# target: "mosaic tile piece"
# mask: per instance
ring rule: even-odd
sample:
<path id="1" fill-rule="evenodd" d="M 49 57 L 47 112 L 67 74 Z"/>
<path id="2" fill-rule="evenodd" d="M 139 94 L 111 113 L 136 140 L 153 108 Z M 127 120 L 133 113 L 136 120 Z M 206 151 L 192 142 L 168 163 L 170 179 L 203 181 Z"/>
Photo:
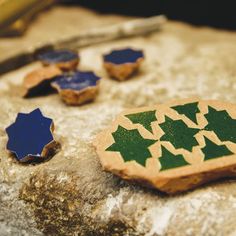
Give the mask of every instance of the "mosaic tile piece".
<path id="1" fill-rule="evenodd" d="M 116 79 L 120 81 L 123 81 L 131 77 L 139 68 L 141 64 L 144 59 L 144 55 L 142 50 L 136 50 L 129 48 L 123 48 L 125 49 L 114 50 L 111 52 L 103 56 L 104 66 L 108 73 L 110 77 Z"/>
<path id="2" fill-rule="evenodd" d="M 77 71 L 71 74 L 65 74 L 56 78 L 56 80 L 52 83 L 52 87 L 53 87 L 57 90 L 63 101 L 69 105 L 80 105 L 90 101 L 94 100 L 98 93 L 100 78 L 92 72 L 90 71 Z"/>
<path id="3" fill-rule="evenodd" d="M 56 145 L 56 141 L 55 141 L 52 133 L 54 128 L 53 120 L 47 117 L 43 116 L 42 112 L 38 109 L 36 109 L 31 112 L 27 114 L 23 113 L 19 113 L 16 118 L 15 122 L 5 129 L 8 136 L 7 149 L 14 154 L 17 160 L 21 162 L 26 162 L 31 161 L 38 162 L 44 160 L 52 154 L 54 149 Z"/>
<path id="4" fill-rule="evenodd" d="M 160 172 L 161 171 L 162 171 L 179 167 L 187 165 L 189 165 L 189 164 L 180 153 L 180 155 L 175 155 L 173 154 L 167 149 L 163 146 L 161 148 L 161 153 L 162 153 L 160 158 L 159 159 L 161 166 Z"/>
<path id="5" fill-rule="evenodd" d="M 212 131 L 214 131 L 221 141 L 230 141 L 236 143 L 236 119 L 233 119 L 228 113 L 226 109 L 218 110 L 210 106 L 208 108 L 208 112 L 205 116 L 208 122 L 207 127 L 206 125 L 205 130 Z"/>
<path id="6" fill-rule="evenodd" d="M 189 118 L 191 120 L 196 124 L 197 124 L 197 116 L 196 116 L 200 111 L 198 108 L 198 103 L 196 102 L 192 103 L 191 103 L 184 105 L 182 105 L 173 107 L 171 107 L 175 110 L 180 114 L 182 114 Z"/>
<path id="7" fill-rule="evenodd" d="M 125 162 L 134 160 L 140 164 L 144 166 L 145 166 L 147 158 L 151 157 L 151 154 L 148 148 L 150 146 L 156 142 L 155 140 L 143 139 L 141 135 L 139 133 L 137 129 L 132 130 L 128 130 L 122 127 L 123 126 L 118 126 L 117 130 L 113 133 L 112 134 L 113 137 L 115 141 L 111 146 L 106 149 L 106 151 L 111 151 L 120 152 L 120 153 L 123 158 Z"/>
<path id="8" fill-rule="evenodd" d="M 125 179 L 136 181 L 142 184 L 153 187 L 170 194 L 185 191 L 196 187 L 204 183 L 223 177 L 235 176 L 236 160 L 236 134 L 235 130 L 236 112 L 236 105 L 218 101 L 205 101 L 194 99 L 188 99 L 147 107 L 128 110 L 117 116 L 109 128 L 98 134 L 94 142 L 95 147 L 101 163 L 105 170 L 110 171 L 120 176 Z"/>
<path id="9" fill-rule="evenodd" d="M 26 98 L 45 95 L 49 93 L 52 89 L 51 87 L 51 83 L 55 78 L 57 76 L 61 75 L 62 71 L 56 67 L 52 66 L 41 68 L 40 68 L 33 71 L 26 75 L 23 82 L 24 94 L 22 95 Z"/>
<path id="10" fill-rule="evenodd" d="M 164 135 L 159 139 L 162 141 L 167 141 L 171 143 L 176 149 L 182 148 L 191 151 L 194 146 L 198 145 L 198 143 L 195 137 L 194 137 L 198 132 L 199 130 L 195 128 L 191 128 L 186 125 L 182 120 L 174 120 L 167 116 L 165 116 L 165 121 L 159 125 L 164 132 Z"/>
<path id="11" fill-rule="evenodd" d="M 59 50 L 55 50 L 46 52 L 39 55 L 38 57 L 42 64 L 46 66 L 50 65 L 54 65 L 63 70 L 75 70 L 79 62 L 79 56 L 77 52 L 66 49 L 61 49 Z"/>
<path id="12" fill-rule="evenodd" d="M 216 158 L 218 158 L 224 156 L 228 156 L 234 154 L 234 153 L 229 150 L 225 145 L 217 145 L 217 144 L 213 142 L 209 139 L 205 137 L 204 136 L 205 142 L 205 147 L 201 149 L 204 154 L 204 161 L 209 160 Z"/>
<path id="13" fill-rule="evenodd" d="M 125 116 L 134 124 L 140 124 L 146 129 L 150 132 L 152 132 L 152 128 L 151 126 L 152 122 L 156 121 L 157 119 L 155 113 L 157 111 L 150 111 L 146 112 L 143 112 L 135 114 L 130 114 Z"/>

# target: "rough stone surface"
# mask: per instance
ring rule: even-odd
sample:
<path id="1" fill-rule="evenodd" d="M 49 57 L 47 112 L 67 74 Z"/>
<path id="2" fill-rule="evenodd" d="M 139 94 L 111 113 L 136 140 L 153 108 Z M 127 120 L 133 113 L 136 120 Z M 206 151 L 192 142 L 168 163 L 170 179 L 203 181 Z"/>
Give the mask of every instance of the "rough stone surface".
<path id="1" fill-rule="evenodd" d="M 140 37 L 101 44 L 81 50 L 81 69 L 91 69 L 104 78 L 101 84 L 100 94 L 94 103 L 78 107 L 67 107 L 56 94 L 26 100 L 18 96 L 18 87 L 22 82 L 24 74 L 41 65 L 36 63 L 1 77 L 0 82 L 0 198 L 0 231 L 2 236 L 15 235 L 145 235 L 149 236 L 156 235 L 236 235 L 235 223 L 236 193 L 236 180 L 223 180 L 180 195 L 172 196 L 167 196 L 158 192 L 127 183 L 109 173 L 103 172 L 91 142 L 96 134 L 106 127 L 119 112 L 126 108 L 154 104 L 167 101 L 171 99 L 198 96 L 204 99 L 220 99 L 224 101 L 236 102 L 236 47 L 235 43 L 236 34 L 232 32 L 219 31 L 207 28 L 196 28 L 180 23 L 168 22 L 162 32 L 152 34 L 145 37 Z M 36 165 L 23 165 L 16 162 L 5 150 L 7 139 L 4 129 L 13 122 L 18 112 L 28 112 L 39 106 L 46 116 L 53 118 L 56 126 L 55 132 L 56 138 L 62 143 L 62 150 L 48 162 Z M 146 60 L 142 66 L 140 73 L 130 80 L 122 83 L 108 79 L 103 67 L 101 54 L 105 53 L 116 47 L 126 47 L 131 45 L 138 48 L 143 48 L 146 55 Z M 91 20 L 91 13 L 81 10 L 86 17 Z M 77 20 L 82 19 L 78 12 L 72 14 Z M 94 23 L 101 17 L 92 15 Z M 8 43 L 1 41 L 1 47 Z M 68 15 L 71 9 L 65 9 Z M 40 35 L 40 30 L 33 29 Z M 54 10 L 46 14 L 54 14 Z M 57 19 L 63 21 L 58 14 Z M 16 40 L 19 46 L 21 40 Z M 9 45 L 14 41 L 9 40 Z"/>

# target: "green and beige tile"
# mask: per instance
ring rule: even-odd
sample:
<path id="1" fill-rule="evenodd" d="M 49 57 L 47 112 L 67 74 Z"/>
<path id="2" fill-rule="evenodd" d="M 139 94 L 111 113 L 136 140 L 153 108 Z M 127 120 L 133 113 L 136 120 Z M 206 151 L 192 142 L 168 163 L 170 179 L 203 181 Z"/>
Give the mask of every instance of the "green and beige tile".
<path id="1" fill-rule="evenodd" d="M 119 115 L 107 130 L 100 133 L 97 137 L 94 143 L 101 163 L 105 170 L 112 172 L 128 180 L 134 180 L 146 185 L 168 193 L 172 193 L 181 192 L 193 188 L 202 184 L 221 177 L 235 176 L 236 170 L 236 105 L 228 103 L 216 101 L 204 101 L 195 99 L 182 100 L 154 106 L 129 110 Z"/>

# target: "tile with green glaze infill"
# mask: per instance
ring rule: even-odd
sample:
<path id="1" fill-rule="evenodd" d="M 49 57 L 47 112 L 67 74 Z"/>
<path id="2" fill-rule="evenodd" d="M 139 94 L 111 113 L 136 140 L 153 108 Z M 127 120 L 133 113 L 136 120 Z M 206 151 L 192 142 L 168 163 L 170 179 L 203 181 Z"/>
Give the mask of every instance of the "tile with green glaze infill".
<path id="1" fill-rule="evenodd" d="M 199 129 L 191 128 L 186 125 L 182 120 L 173 120 L 165 115 L 165 122 L 159 125 L 164 132 L 164 135 L 159 139 L 162 141 L 168 141 L 176 148 L 183 148 L 191 152 L 193 147 L 198 145 L 198 143 L 195 137 L 193 136 L 196 135 L 199 131 Z"/>
<path id="2" fill-rule="evenodd" d="M 216 132 L 215 133 L 221 141 L 230 141 L 236 143 L 236 120 L 231 117 L 226 110 L 217 111 L 217 110 L 210 106 L 208 106 L 208 113 L 204 115 L 208 122 L 208 124 L 205 128 L 205 130 L 212 131 Z"/>
<path id="3" fill-rule="evenodd" d="M 198 107 L 198 102 L 193 102 L 195 103 L 190 103 L 182 105 L 172 107 L 172 109 L 176 110 L 179 114 L 182 114 L 186 116 L 187 117 L 196 124 L 197 124 L 197 121 L 196 114 L 200 112 L 199 108 Z"/>
<path id="4" fill-rule="evenodd" d="M 205 137 L 204 136 L 205 142 L 205 147 L 201 149 L 205 157 L 204 156 L 204 161 L 211 160 L 209 159 L 219 158 L 225 156 L 232 155 L 233 153 L 224 145 L 218 145 L 213 142 L 209 139 Z"/>
<path id="5" fill-rule="evenodd" d="M 169 151 L 163 146 L 161 146 L 161 150 L 162 154 L 160 158 L 159 159 L 161 166 L 160 172 L 161 171 L 162 171 L 179 167 L 183 167 L 184 166 L 189 165 L 189 163 L 185 161 L 184 157 L 181 155 L 175 155 L 173 154 Z"/>
<path id="6" fill-rule="evenodd" d="M 106 149 L 106 151 L 111 151 L 120 152 L 121 155 L 125 162 L 133 160 L 142 165 L 145 166 L 146 162 L 147 159 L 151 157 L 151 154 L 148 148 L 150 146 L 156 142 L 156 140 L 144 139 L 140 134 L 137 129 L 129 130 L 128 130 L 121 126 L 118 126 L 117 130 L 116 131 L 112 133 L 112 135 L 115 141 L 111 146 Z"/>
<path id="7" fill-rule="evenodd" d="M 151 122 L 152 124 L 152 122 L 157 120 L 155 113 L 156 113 L 156 110 L 152 110 L 154 111 L 149 111 L 137 113 L 133 114 L 125 115 L 133 124 L 140 124 L 146 129 L 151 132 L 152 132 Z"/>
<path id="8" fill-rule="evenodd" d="M 151 186 L 167 193 L 176 193 L 191 189 L 203 184 L 219 178 L 219 176 L 225 177 L 236 176 L 236 172 L 231 171 L 236 169 L 236 114 L 236 105 L 225 102 L 217 101 L 204 101 L 192 99 L 181 100 L 153 106 L 133 109 L 129 112 L 123 113 L 116 118 L 108 129 L 104 130 L 96 139 L 96 151 L 104 169 L 113 173 L 126 180 L 136 181 L 149 187 Z M 154 133 L 154 128 L 159 133 Z M 198 125 L 194 128 L 194 122 Z M 148 131 L 153 132 L 152 136 Z"/>

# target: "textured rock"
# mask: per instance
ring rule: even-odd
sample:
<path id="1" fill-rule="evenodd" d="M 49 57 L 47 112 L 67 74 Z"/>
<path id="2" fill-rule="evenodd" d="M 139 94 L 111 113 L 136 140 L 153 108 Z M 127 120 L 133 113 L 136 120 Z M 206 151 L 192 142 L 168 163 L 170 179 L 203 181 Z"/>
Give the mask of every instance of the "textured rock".
<path id="1" fill-rule="evenodd" d="M 21 84 L 25 74 L 40 65 L 36 63 L 1 77 L 0 82 L 0 188 L 0 235 L 148 235 L 234 235 L 236 231 L 235 223 L 236 191 L 236 184 L 234 180 L 226 180 L 207 185 L 196 190 L 183 194 L 170 197 L 123 181 L 109 173 L 103 172 L 91 143 L 93 138 L 110 123 L 117 114 L 127 107 L 151 105 L 172 99 L 198 96 L 204 99 L 219 99 L 236 103 L 236 66 L 236 47 L 235 43 L 236 33 L 230 32 L 218 31 L 206 28 L 196 28 L 179 23 L 169 22 L 161 32 L 144 37 L 133 38 L 98 45 L 81 50 L 81 69 L 91 69 L 104 78 L 101 84 L 101 90 L 96 102 L 79 107 L 69 107 L 62 103 L 58 95 L 53 95 L 25 100 L 19 96 L 17 86 Z M 7 139 L 4 129 L 14 121 L 17 112 L 28 112 L 39 106 L 43 113 L 55 121 L 55 135 L 62 145 L 62 150 L 49 161 L 38 165 L 23 165 L 16 162 L 5 150 Z M 107 75 L 102 67 L 102 59 L 101 55 L 108 52 L 115 47 L 131 46 L 144 49 L 146 59 L 142 66 L 139 74 L 129 81 L 121 83 L 107 79 Z M 82 19 L 77 10 L 74 18 Z M 93 16 L 95 20 L 100 18 Z M 35 33 L 40 34 L 40 30 Z"/>

